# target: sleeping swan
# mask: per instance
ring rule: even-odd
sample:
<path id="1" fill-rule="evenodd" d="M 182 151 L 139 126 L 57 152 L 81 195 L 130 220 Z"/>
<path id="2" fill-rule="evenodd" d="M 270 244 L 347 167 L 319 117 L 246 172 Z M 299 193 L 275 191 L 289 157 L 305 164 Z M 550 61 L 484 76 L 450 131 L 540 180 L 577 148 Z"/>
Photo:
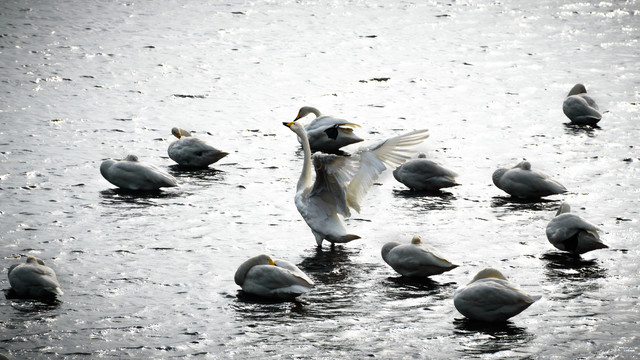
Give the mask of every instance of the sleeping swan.
<path id="1" fill-rule="evenodd" d="M 219 150 L 209 145 L 205 141 L 191 136 L 189 132 L 183 129 L 172 127 L 171 133 L 179 139 L 168 146 L 168 153 L 169 157 L 181 166 L 190 167 L 197 167 L 204 168 L 218 161 L 229 154 Z"/>
<path id="2" fill-rule="evenodd" d="M 596 103 L 587 93 L 585 86 L 582 84 L 576 84 L 569 92 L 563 103 L 563 113 L 570 119 L 572 124 L 595 126 L 601 120 L 602 116 Z"/>
<path id="3" fill-rule="evenodd" d="M 270 256 L 262 254 L 249 259 L 239 266 L 235 274 L 234 279 L 235 283 L 241 287 L 243 291 L 249 294 L 261 297 L 289 300 L 309 291 L 314 286 L 314 282 L 295 265 L 283 260 L 272 259 Z"/>
<path id="4" fill-rule="evenodd" d="M 492 176 L 493 183 L 499 188 L 514 197 L 525 199 L 536 199 L 545 196 L 563 193 L 567 191 L 563 185 L 552 179 L 544 173 L 536 170 L 531 170 L 531 164 L 527 161 L 522 161 L 514 167 L 510 169 L 505 168 L 501 168 L 495 171 Z"/>
<path id="5" fill-rule="evenodd" d="M 52 269 L 46 266 L 43 260 L 33 256 L 29 256 L 25 263 L 15 264 L 10 267 L 8 271 L 8 277 L 12 289 L 18 297 L 39 299 L 55 297 L 57 295 L 63 295 L 55 273 Z"/>
<path id="6" fill-rule="evenodd" d="M 127 190 L 140 190 L 144 191 L 157 190 L 163 187 L 173 187 L 177 186 L 177 182 L 174 177 L 150 164 L 139 162 L 137 156 L 133 155 L 128 155 L 124 160 L 107 160 L 103 161 L 100 167 L 100 172 L 105 179 L 114 185 Z"/>
<path id="7" fill-rule="evenodd" d="M 581 218 L 580 216 L 570 213 L 570 204 L 563 202 L 555 216 L 548 224 L 546 228 L 546 234 L 549 241 L 552 245 L 560 250 L 566 251 L 578 255 L 594 250 L 599 249 L 608 248 L 608 246 L 601 241 L 598 232 L 599 229 L 593 224 Z"/>
<path id="8" fill-rule="evenodd" d="M 401 244 L 397 242 L 389 242 L 382 247 L 381 253 L 383 260 L 401 275 L 409 277 L 426 277 L 440 274 L 458 267 L 442 257 L 436 250 L 422 243 L 419 236 L 414 236 L 410 244 Z"/>
<path id="9" fill-rule="evenodd" d="M 393 175 L 396 180 L 413 190 L 422 191 L 437 191 L 442 188 L 457 186 L 460 184 L 454 179 L 458 176 L 455 172 L 445 168 L 439 164 L 431 160 L 426 159 L 426 155 L 420 152 L 418 159 L 410 160 L 396 168 L 393 172 Z"/>

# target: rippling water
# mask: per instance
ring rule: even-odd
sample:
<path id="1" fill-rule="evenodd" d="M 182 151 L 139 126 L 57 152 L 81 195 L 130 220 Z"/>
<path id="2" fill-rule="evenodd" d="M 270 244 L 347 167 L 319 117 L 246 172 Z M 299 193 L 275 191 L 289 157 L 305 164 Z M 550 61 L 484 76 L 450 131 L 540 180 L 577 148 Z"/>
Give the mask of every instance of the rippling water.
<path id="1" fill-rule="evenodd" d="M 302 358 L 577 358 L 634 358 L 639 351 L 638 256 L 640 90 L 638 1 L 565 3 L 561 1 L 515 2 L 233 1 L 229 2 L 7 1 L 0 3 L 0 259 L 0 288 L 9 289 L 6 268 L 25 255 L 39 256 L 56 271 L 65 294 L 56 304 L 0 298 L 0 352 L 14 358 L 156 358 L 189 356 L 207 358 L 297 357 Z M 292 202 L 302 161 L 296 137 L 280 123 L 291 119 L 303 104 L 361 123 L 360 132 L 372 141 L 417 128 L 430 128 L 431 136 L 420 149 L 460 174 L 461 185 L 439 196 L 411 193 L 386 173 L 368 194 L 362 211 L 347 222 L 362 239 L 340 247 L 319 249 Z M 542 295 L 542 299 L 501 327 L 468 322 L 453 308 L 452 293 L 486 266 L 497 267 L 529 293 Z M 317 282 L 316 288 L 295 303 L 261 303 L 240 297 L 232 276 L 242 260 L 263 252 L 295 262 Z M 405 281 L 381 260 L 380 247 L 389 240 L 408 242 L 416 233 L 461 267 L 423 282 Z M 546 240 L 544 229 L 562 200 L 603 229 L 603 240 L 611 247 L 574 259 L 557 252 Z M 133 154 L 174 174 L 182 186 L 148 196 L 118 191 L 99 175 L 100 161 Z M 524 158 L 562 182 L 570 192 L 538 203 L 515 203 L 491 183 L 491 173 L 499 166 L 512 166 Z M 230 155 L 206 171 L 186 171 L 176 168 L 166 154 L 172 125 L 189 129 Z M 584 83 L 605 113 L 598 129 L 569 127 L 561 109 L 562 98 L 577 81 Z"/>

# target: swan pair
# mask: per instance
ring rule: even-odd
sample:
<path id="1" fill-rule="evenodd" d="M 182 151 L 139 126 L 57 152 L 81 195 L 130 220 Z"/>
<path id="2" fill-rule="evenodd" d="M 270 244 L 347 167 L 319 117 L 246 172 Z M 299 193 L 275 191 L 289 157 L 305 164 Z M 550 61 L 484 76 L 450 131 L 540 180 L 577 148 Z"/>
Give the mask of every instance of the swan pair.
<path id="1" fill-rule="evenodd" d="M 9 267 L 8 272 L 8 276 L 12 291 L 20 298 L 45 299 L 50 299 L 58 295 L 63 295 L 59 282 L 53 269 L 45 265 L 44 261 L 34 256 L 28 256 L 25 263 L 14 264 Z"/>

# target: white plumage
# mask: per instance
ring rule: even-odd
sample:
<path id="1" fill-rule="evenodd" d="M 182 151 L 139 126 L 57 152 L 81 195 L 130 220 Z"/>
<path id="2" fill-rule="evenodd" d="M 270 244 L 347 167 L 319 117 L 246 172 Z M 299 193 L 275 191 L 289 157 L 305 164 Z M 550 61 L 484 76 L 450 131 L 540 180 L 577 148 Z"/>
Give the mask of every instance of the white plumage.
<path id="1" fill-rule="evenodd" d="M 295 121 L 284 124 L 300 137 L 304 153 L 303 170 L 297 185 L 295 199 L 296 206 L 305 221 L 311 229 L 316 239 L 317 245 L 321 246 L 323 239 L 333 243 L 345 243 L 361 237 L 347 232 L 342 218 L 351 216 L 350 208 L 359 212 L 362 199 L 380 173 L 389 167 L 398 166 L 409 158 L 411 153 L 409 148 L 420 143 L 429 136 L 427 130 L 418 130 L 388 139 L 368 148 L 364 148 L 349 156 L 344 156 L 315 153 L 312 158 L 308 139 L 304 127 Z M 315 182 L 312 182 L 312 160 L 316 172 Z"/>
<path id="2" fill-rule="evenodd" d="M 128 155 L 124 160 L 106 160 L 101 163 L 100 172 L 105 179 L 114 185 L 127 190 L 140 190 L 144 191 L 157 190 L 163 187 L 173 187 L 177 186 L 177 182 L 174 177 L 150 164 L 139 162 L 137 156 L 133 155 Z"/>
<path id="3" fill-rule="evenodd" d="M 560 250 L 566 251 L 578 255 L 594 250 L 608 248 L 608 246 L 601 241 L 598 232 L 598 227 L 576 215 L 570 213 L 570 205 L 564 201 L 561 205 L 556 215 L 548 224 L 546 228 L 546 234 L 549 241 L 552 245 Z"/>
<path id="4" fill-rule="evenodd" d="M 390 242 L 385 244 L 382 248 L 381 253 L 383 260 L 401 275 L 409 277 L 426 277 L 440 274 L 458 267 L 447 260 L 442 256 L 433 248 L 422 243 L 419 236 L 414 236 L 410 244 L 401 244 L 397 242 Z"/>
<path id="5" fill-rule="evenodd" d="M 509 282 L 503 274 L 497 270 L 492 268 L 486 268 L 478 273 L 469 284 L 459 287 L 454 294 L 454 305 L 461 314 L 470 319 L 488 322 L 502 322 L 520 313 L 540 298 L 540 296 L 531 296 L 525 293 Z"/>
<path id="6" fill-rule="evenodd" d="M 171 144 L 167 151 L 170 158 L 180 165 L 187 167 L 195 167 L 204 168 L 218 161 L 229 154 L 228 153 L 217 149 L 200 139 L 191 136 L 190 132 L 180 128 L 174 127 L 171 133 L 179 139 Z"/>
<path id="7" fill-rule="evenodd" d="M 25 263 L 15 264 L 10 267 L 8 271 L 8 276 L 10 284 L 13 290 L 18 297 L 41 299 L 39 298 L 50 298 L 56 295 L 64 295 L 61 289 L 55 273 L 51 268 L 46 266 L 43 260 L 33 256 L 29 256 Z"/>
<path id="8" fill-rule="evenodd" d="M 239 266 L 234 277 L 235 283 L 241 287 L 243 291 L 249 294 L 262 297 L 289 300 L 309 291 L 314 286 L 314 282 L 296 266 L 284 260 L 274 260 L 270 256 L 262 254 L 249 259 Z"/>
<path id="9" fill-rule="evenodd" d="M 393 172 L 393 175 L 396 180 L 413 190 L 422 191 L 436 191 L 440 189 L 459 185 L 455 179 L 458 174 L 442 166 L 434 161 L 426 159 L 425 155 L 421 153 L 417 159 L 410 160 L 396 168 Z"/>
<path id="10" fill-rule="evenodd" d="M 596 103 L 587 93 L 585 86 L 582 84 L 576 84 L 569 92 L 563 103 L 563 112 L 571 121 L 571 123 L 579 125 L 587 125 L 594 126 L 601 120 L 602 116 Z"/>
<path id="11" fill-rule="evenodd" d="M 505 168 L 501 168 L 495 171 L 492 176 L 493 183 L 499 188 L 514 197 L 525 199 L 535 199 L 550 195 L 565 193 L 567 190 L 564 186 L 541 171 L 531 170 L 531 164 L 527 161 L 522 161 L 514 167 L 510 169 Z"/>
<path id="12" fill-rule="evenodd" d="M 294 121 L 296 121 L 312 113 L 317 117 L 304 127 L 305 128 L 312 153 L 318 151 L 328 153 L 339 153 L 341 147 L 362 141 L 364 140 L 353 133 L 353 128 L 361 127 L 359 125 L 337 118 L 331 116 L 321 115 L 320 111 L 313 107 L 305 106 L 300 109 Z"/>

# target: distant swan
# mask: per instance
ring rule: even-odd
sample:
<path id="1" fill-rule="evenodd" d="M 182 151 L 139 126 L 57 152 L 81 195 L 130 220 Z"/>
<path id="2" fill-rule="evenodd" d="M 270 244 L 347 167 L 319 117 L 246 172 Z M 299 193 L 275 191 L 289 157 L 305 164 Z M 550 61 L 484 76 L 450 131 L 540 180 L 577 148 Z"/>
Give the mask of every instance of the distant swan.
<path id="1" fill-rule="evenodd" d="M 585 93 L 587 93 L 585 86 L 582 84 L 576 84 L 569 92 L 563 103 L 563 112 L 571 121 L 571 123 L 579 125 L 587 125 L 594 126 L 601 120 L 602 116 L 597 105 L 593 99 Z"/>
<path id="2" fill-rule="evenodd" d="M 11 265 L 8 271 L 8 276 L 10 284 L 13 290 L 18 297 L 39 299 L 40 298 L 50 298 L 56 295 L 63 295 L 55 273 L 51 268 L 46 266 L 43 260 L 33 256 L 29 256 L 25 263 L 15 264 Z"/>
<path id="3" fill-rule="evenodd" d="M 514 197 L 525 199 L 535 199 L 550 195 L 565 193 L 567 190 L 564 186 L 544 173 L 531 169 L 531 164 L 527 161 L 522 161 L 514 167 L 510 169 L 505 168 L 501 168 L 495 171 L 492 176 L 493 183 L 499 188 Z"/>
<path id="4" fill-rule="evenodd" d="M 217 149 L 211 146 L 202 140 L 191 136 L 189 131 L 175 127 L 173 127 L 171 131 L 173 135 L 179 139 L 168 146 L 168 153 L 169 157 L 181 166 L 190 167 L 197 167 L 204 168 L 218 161 L 229 154 L 228 153 Z"/>
<path id="5" fill-rule="evenodd" d="M 454 305 L 461 314 L 470 319 L 488 322 L 502 322 L 520 313 L 540 298 L 540 296 L 531 296 L 525 293 L 509 282 L 501 272 L 492 268 L 486 268 L 478 273 L 469 284 L 459 287 L 454 294 Z"/>
<path id="6" fill-rule="evenodd" d="M 234 277 L 235 283 L 240 286 L 245 293 L 257 296 L 289 300 L 309 291 L 314 286 L 314 282 L 296 266 L 284 260 L 272 259 L 270 256 L 262 254 L 251 258 L 245 261 L 237 270 Z"/>
<path id="7" fill-rule="evenodd" d="M 331 116 L 321 115 L 320 111 L 313 107 L 305 106 L 300 109 L 294 121 L 296 121 L 312 113 L 317 117 L 307 125 L 305 127 L 312 152 L 320 151 L 327 153 L 339 153 L 341 147 L 362 141 L 364 140 L 353 133 L 353 129 L 360 126 L 342 119 L 335 118 Z"/>
<path id="8" fill-rule="evenodd" d="M 439 164 L 431 160 L 426 159 L 426 155 L 422 153 L 418 155 L 418 159 L 410 160 L 396 168 L 393 172 L 393 175 L 396 180 L 413 190 L 422 191 L 436 191 L 440 189 L 459 185 L 455 179 L 458 175 L 455 172 L 445 168 Z"/>
<path id="9" fill-rule="evenodd" d="M 434 249 L 422 243 L 419 236 L 414 236 L 410 244 L 401 244 L 397 242 L 390 242 L 385 244 L 382 248 L 381 253 L 383 260 L 401 275 L 409 277 L 426 277 L 440 274 L 458 267 L 447 260 Z"/>
<path id="10" fill-rule="evenodd" d="M 555 216 L 548 224 L 546 228 L 546 234 L 549 241 L 556 248 L 579 255 L 594 250 L 608 248 L 608 246 L 601 241 L 598 232 L 599 229 L 593 224 L 581 218 L 580 216 L 570 213 L 570 204 L 563 202 Z"/>
<path id="11" fill-rule="evenodd" d="M 298 210 L 314 235 L 319 247 L 324 239 L 332 243 L 345 243 L 361 237 L 347 232 L 342 217 L 350 217 L 350 207 L 359 212 L 361 201 L 375 180 L 388 167 L 398 166 L 410 157 L 409 147 L 420 143 L 429 136 L 428 130 L 418 130 L 388 139 L 370 147 L 361 149 L 350 156 L 344 156 L 315 153 L 312 159 L 309 142 L 304 127 L 299 122 L 282 123 L 291 129 L 301 140 L 304 153 L 303 169 L 296 188 L 295 203 Z M 312 181 L 312 161 L 316 172 L 315 182 Z"/>
<path id="12" fill-rule="evenodd" d="M 100 172 L 105 179 L 114 185 L 127 190 L 141 190 L 143 191 L 156 190 L 163 187 L 173 187 L 178 185 L 174 177 L 150 164 L 139 162 L 137 156 L 133 155 L 128 155 L 124 160 L 107 160 L 103 161 L 100 167 Z"/>

